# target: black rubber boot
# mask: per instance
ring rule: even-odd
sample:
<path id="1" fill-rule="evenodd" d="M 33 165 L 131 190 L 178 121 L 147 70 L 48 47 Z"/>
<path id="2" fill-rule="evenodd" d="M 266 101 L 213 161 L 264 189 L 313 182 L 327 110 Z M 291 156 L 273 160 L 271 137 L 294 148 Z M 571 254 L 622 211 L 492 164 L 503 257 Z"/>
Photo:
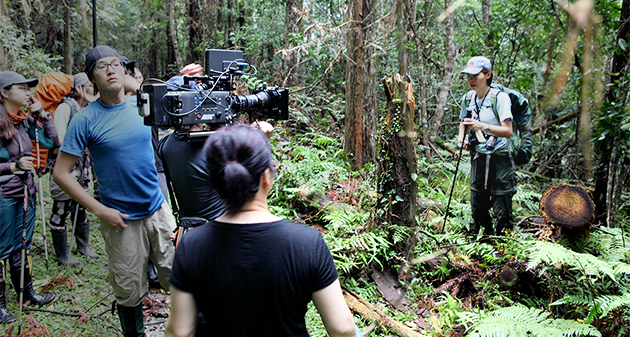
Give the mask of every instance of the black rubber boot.
<path id="1" fill-rule="evenodd" d="M 89 257 L 94 259 L 98 259 L 99 255 L 92 251 L 89 246 L 89 221 L 83 221 L 76 224 L 75 233 L 77 245 L 77 251 L 82 254 Z"/>
<path id="2" fill-rule="evenodd" d="M 52 229 L 51 227 L 52 238 L 57 260 L 59 264 L 64 265 L 78 265 L 80 262 L 75 258 L 71 256 L 68 249 L 67 240 L 67 232 L 65 227 L 61 230 Z"/>
<path id="3" fill-rule="evenodd" d="M 16 317 L 11 314 L 6 308 L 6 286 L 5 277 L 6 273 L 5 260 L 0 260 L 0 266 L 1 270 L 0 277 L 0 324 L 5 324 L 14 322 L 17 320 Z"/>
<path id="4" fill-rule="evenodd" d="M 26 250 L 24 269 L 24 277 L 23 302 L 29 301 L 34 304 L 41 305 L 49 304 L 57 299 L 56 295 L 52 294 L 37 294 L 33 288 L 31 270 L 30 266 L 31 262 L 30 254 L 29 250 Z M 20 295 L 20 283 L 21 259 L 21 251 L 17 251 L 12 253 L 9 258 L 11 279 L 17 294 Z"/>
<path id="5" fill-rule="evenodd" d="M 145 337 L 144 324 L 144 316 L 142 310 L 142 304 L 135 307 L 127 307 L 118 305 L 118 314 L 121 322 L 121 326 L 123 331 L 123 336 L 128 337 Z"/>

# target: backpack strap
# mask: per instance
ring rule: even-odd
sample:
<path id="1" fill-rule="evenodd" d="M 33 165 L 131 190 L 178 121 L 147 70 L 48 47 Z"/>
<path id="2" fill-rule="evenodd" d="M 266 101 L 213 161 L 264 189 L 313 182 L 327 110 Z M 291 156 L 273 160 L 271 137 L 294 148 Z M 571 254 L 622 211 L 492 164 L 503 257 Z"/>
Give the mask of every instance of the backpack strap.
<path id="1" fill-rule="evenodd" d="M 73 100 L 72 100 L 66 96 L 67 97 L 62 98 L 61 102 L 59 104 L 64 103 L 68 104 L 71 110 L 70 118 L 69 118 L 68 122 L 70 122 L 74 115 L 78 110 L 78 105 L 77 107 L 76 103 L 74 104 Z"/>
<path id="2" fill-rule="evenodd" d="M 467 109 L 474 96 L 477 93 L 473 90 L 469 90 L 465 95 L 462 109 Z M 467 115 L 466 117 L 469 118 L 471 117 Z"/>

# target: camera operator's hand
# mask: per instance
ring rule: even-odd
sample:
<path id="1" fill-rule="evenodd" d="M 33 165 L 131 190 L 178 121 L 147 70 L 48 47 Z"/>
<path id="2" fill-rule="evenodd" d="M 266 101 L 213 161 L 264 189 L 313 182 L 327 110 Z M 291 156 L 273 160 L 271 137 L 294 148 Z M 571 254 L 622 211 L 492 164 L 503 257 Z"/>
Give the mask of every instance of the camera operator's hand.
<path id="1" fill-rule="evenodd" d="M 253 122 L 252 126 L 257 127 L 269 138 L 271 138 L 273 131 L 274 128 L 273 127 L 270 123 L 263 121 Z"/>
<path id="2" fill-rule="evenodd" d="M 123 213 L 113 208 L 108 208 L 110 207 L 103 206 L 103 208 L 95 213 L 100 219 L 100 224 L 119 231 L 127 227 L 127 224 L 123 221 L 130 216 Z"/>
<path id="3" fill-rule="evenodd" d="M 184 76 L 203 76 L 203 67 L 200 65 L 195 63 L 191 63 L 186 66 L 179 71 L 180 74 Z"/>

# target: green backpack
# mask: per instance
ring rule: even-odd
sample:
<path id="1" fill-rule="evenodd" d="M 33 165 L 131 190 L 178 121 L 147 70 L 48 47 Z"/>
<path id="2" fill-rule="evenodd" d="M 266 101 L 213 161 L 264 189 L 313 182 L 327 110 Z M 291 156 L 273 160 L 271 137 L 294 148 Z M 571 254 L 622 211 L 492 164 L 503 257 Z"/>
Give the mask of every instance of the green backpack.
<path id="1" fill-rule="evenodd" d="M 499 91 L 505 92 L 510 97 L 511 105 L 511 112 L 513 116 L 513 132 L 509 143 L 510 149 L 502 149 L 496 152 L 498 155 L 508 155 L 510 150 L 512 151 L 515 164 L 520 165 L 526 164 L 530 161 L 532 154 L 532 139 L 531 112 L 528 100 L 519 91 L 504 87 L 498 84 L 491 84 L 491 88 L 498 89 L 498 91 L 494 90 L 490 92 L 490 98 L 494 114 L 497 120 L 499 120 L 497 109 L 497 95 Z M 476 93 L 473 89 L 465 95 L 464 107 L 466 108 Z"/>

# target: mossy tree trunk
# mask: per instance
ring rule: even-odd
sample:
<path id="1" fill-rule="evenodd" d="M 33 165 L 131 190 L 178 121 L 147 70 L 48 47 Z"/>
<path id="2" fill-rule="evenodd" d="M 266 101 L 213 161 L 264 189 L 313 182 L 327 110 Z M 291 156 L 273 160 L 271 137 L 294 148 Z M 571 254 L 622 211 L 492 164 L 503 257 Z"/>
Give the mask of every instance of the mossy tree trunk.
<path id="1" fill-rule="evenodd" d="M 410 240 L 406 242 L 396 242 L 396 228 L 402 226 L 412 228 L 417 226 L 416 220 L 417 204 L 417 158 L 414 141 L 416 134 L 414 124 L 414 116 L 415 100 L 413 96 L 411 83 L 405 82 L 401 74 L 395 74 L 392 78 L 386 77 L 382 79 L 387 102 L 387 111 L 382 123 L 381 132 L 378 174 L 378 191 L 380 198 L 379 209 L 384 209 L 386 213 L 382 215 L 383 223 L 390 228 L 390 237 L 395 244 L 396 250 L 408 261 L 409 250 L 415 245 L 415 235 L 409 235 Z"/>

